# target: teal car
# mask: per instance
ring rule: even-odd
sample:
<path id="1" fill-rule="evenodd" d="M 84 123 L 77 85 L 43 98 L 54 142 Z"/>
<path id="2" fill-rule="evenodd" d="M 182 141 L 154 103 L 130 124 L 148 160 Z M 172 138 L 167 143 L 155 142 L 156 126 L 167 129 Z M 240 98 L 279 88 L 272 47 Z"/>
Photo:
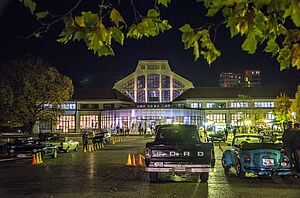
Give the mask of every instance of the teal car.
<path id="1" fill-rule="evenodd" d="M 222 165 L 224 169 L 225 174 L 229 174 L 229 170 L 232 168 L 236 170 L 236 175 L 242 178 L 246 176 L 264 176 L 271 177 L 274 175 L 278 175 L 284 177 L 288 177 L 291 173 L 291 167 L 290 160 L 284 152 L 283 152 L 281 143 L 266 143 L 261 136 L 249 135 L 239 135 L 234 137 L 231 145 L 231 149 L 225 150 L 222 157 Z"/>

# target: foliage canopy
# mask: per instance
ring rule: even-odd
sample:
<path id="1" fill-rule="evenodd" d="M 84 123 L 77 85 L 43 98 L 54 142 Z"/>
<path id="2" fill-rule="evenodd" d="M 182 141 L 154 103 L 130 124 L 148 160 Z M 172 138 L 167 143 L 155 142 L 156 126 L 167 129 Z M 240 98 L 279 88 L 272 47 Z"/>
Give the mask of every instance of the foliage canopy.
<path id="1" fill-rule="evenodd" d="M 275 117 L 275 121 L 280 124 L 282 125 L 290 120 L 289 112 L 290 112 L 291 103 L 292 103 L 287 95 L 283 93 L 284 94 L 280 94 L 280 96 L 277 96 L 275 102 L 273 110 L 273 114 Z"/>
<path id="2" fill-rule="evenodd" d="M 292 114 L 292 120 L 295 122 L 300 124 L 300 84 L 297 89 L 297 92 L 295 94 L 295 99 L 293 101 L 291 105 L 290 114 L 291 116 Z"/>
<path id="3" fill-rule="evenodd" d="M 0 126 L 17 127 L 23 127 L 26 132 L 32 132 L 32 129 L 36 121 L 51 121 L 56 119 L 58 114 L 62 112 L 59 105 L 71 98 L 73 91 L 73 87 L 71 79 L 62 75 L 54 68 L 43 62 L 42 60 L 30 57 L 30 58 L 14 60 L 9 64 L 0 65 L 0 76 L 2 80 L 0 84 L 1 88 L 0 97 L 1 95 L 0 108 L 1 112 L 0 117 Z"/>
<path id="4" fill-rule="evenodd" d="M 182 42 L 185 49 L 193 49 L 193 53 L 196 61 L 201 55 L 210 64 L 218 58 L 221 54 L 214 44 L 211 37 L 220 25 L 225 25 L 233 37 L 238 35 L 245 38 L 241 48 L 251 54 L 257 51 L 258 46 L 261 46 L 265 52 L 277 57 L 281 70 L 293 67 L 300 70 L 300 46 L 299 42 L 300 38 L 300 4 L 299 0 L 195 0 L 203 5 L 207 11 L 207 16 L 216 18 L 217 22 L 207 25 L 201 24 L 197 27 L 193 27 L 189 24 L 182 24 L 179 30 L 182 34 Z M 106 0 L 99 0 L 99 8 L 97 12 L 87 11 L 83 11 L 79 14 L 75 14 L 75 9 L 78 10 L 83 0 L 77 0 L 75 6 L 58 18 L 53 18 L 54 15 L 47 10 L 40 9 L 38 0 L 19 0 L 25 5 L 41 24 L 41 27 L 30 36 L 40 37 L 49 30 L 50 27 L 56 23 L 62 22 L 64 27 L 57 41 L 65 43 L 72 41 L 83 41 L 89 50 L 91 50 L 100 57 L 102 56 L 115 55 L 112 45 L 116 42 L 123 46 L 125 38 L 129 38 L 140 39 L 144 37 L 151 37 L 156 36 L 172 28 L 168 20 L 161 18 L 161 7 L 167 8 L 172 3 L 176 4 L 176 1 L 166 0 L 153 0 L 154 6 L 150 8 L 145 16 L 141 15 L 132 0 L 130 2 L 135 20 L 132 22 L 126 21 L 123 17 L 123 13 L 119 13 L 120 1 Z"/>

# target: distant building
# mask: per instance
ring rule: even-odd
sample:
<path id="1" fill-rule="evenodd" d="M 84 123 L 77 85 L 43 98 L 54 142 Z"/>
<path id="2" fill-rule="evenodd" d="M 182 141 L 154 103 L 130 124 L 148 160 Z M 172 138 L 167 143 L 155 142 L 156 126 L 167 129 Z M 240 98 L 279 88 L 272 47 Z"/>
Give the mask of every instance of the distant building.
<path id="1" fill-rule="evenodd" d="M 272 110 L 275 104 L 275 99 L 281 93 L 285 93 L 288 97 L 293 99 L 297 87 L 246 87 L 242 76 L 232 74 L 227 79 L 240 79 L 241 87 L 197 87 L 195 88 L 191 82 L 172 71 L 167 60 L 140 60 L 134 72 L 115 83 L 113 88 L 75 89 L 74 93 L 71 100 L 64 103 L 61 107 L 65 112 L 59 115 L 56 122 L 37 122 L 34 132 L 54 132 L 79 135 L 83 130 L 107 130 L 116 132 L 119 128 L 126 129 L 130 129 L 130 133 L 137 133 L 142 128 L 149 131 L 156 126 L 162 124 L 178 123 L 183 124 L 193 124 L 206 129 L 221 130 L 227 126 L 244 126 L 246 122 L 252 126 L 266 125 L 270 126 L 273 125 L 274 116 Z M 247 76 L 251 86 L 258 78 L 251 71 L 251 75 Z M 239 98 L 239 95 L 248 96 L 242 102 Z M 260 120 L 254 119 L 258 115 L 262 116 Z M 232 86 L 234 83 L 228 84 Z M 228 76 L 227 74 L 222 77 Z"/>
<path id="2" fill-rule="evenodd" d="M 256 87 L 261 85 L 261 81 L 260 72 L 259 70 L 245 70 L 244 74 L 240 73 L 224 72 L 221 73 L 219 79 L 219 83 L 220 87 Z"/>
<path id="3" fill-rule="evenodd" d="M 220 75 L 219 81 L 220 85 L 220 87 L 238 87 L 242 86 L 242 75 L 239 73 L 223 72 Z"/>
<path id="4" fill-rule="evenodd" d="M 258 70 L 246 70 L 244 76 L 245 87 L 253 87 L 260 86 L 261 82 L 260 71 Z"/>
<path id="5" fill-rule="evenodd" d="M 172 101 L 180 95 L 185 91 L 191 88 L 195 88 L 191 82 L 172 71 L 171 70 L 167 60 L 140 60 L 134 72 L 117 82 L 115 84 L 113 88 L 117 90 L 134 101 L 136 103 L 167 103 Z"/>

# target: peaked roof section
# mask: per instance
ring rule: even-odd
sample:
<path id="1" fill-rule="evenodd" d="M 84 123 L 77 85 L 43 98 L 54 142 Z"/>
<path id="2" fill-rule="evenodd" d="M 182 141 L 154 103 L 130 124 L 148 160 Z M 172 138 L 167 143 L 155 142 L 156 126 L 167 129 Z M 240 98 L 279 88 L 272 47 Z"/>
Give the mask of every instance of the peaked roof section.
<path id="1" fill-rule="evenodd" d="M 114 89 L 100 88 L 83 88 L 79 89 L 75 89 L 72 98 L 72 100 L 116 100 L 129 102 L 133 102 L 132 100 L 122 94 L 118 91 Z"/>
<path id="2" fill-rule="evenodd" d="M 175 99 L 174 101 L 180 101 L 188 99 L 208 99 L 212 98 L 216 99 L 220 99 L 237 98 L 239 94 L 240 95 L 245 95 L 250 97 L 251 98 L 275 98 L 281 94 L 281 93 L 285 93 L 289 98 L 294 98 L 297 87 L 232 87 L 228 88 L 224 87 L 196 87 L 198 88 L 193 88 L 188 90 Z"/>

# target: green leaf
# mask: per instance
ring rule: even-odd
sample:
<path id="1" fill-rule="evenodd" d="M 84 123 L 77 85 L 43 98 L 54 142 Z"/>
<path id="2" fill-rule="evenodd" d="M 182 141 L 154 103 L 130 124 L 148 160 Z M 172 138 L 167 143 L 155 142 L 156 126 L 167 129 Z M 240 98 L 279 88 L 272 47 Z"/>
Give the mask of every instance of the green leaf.
<path id="1" fill-rule="evenodd" d="M 100 20 L 97 14 L 93 13 L 89 11 L 90 12 L 81 12 L 81 14 L 82 14 L 85 25 L 85 26 L 89 27 L 92 27 L 97 26 Z"/>
<path id="2" fill-rule="evenodd" d="M 230 16 L 229 18 L 228 16 L 226 27 L 230 29 L 231 37 L 232 37 L 236 36 L 239 32 L 236 25 L 236 18 L 234 16 Z"/>
<path id="3" fill-rule="evenodd" d="M 110 18 L 113 23 L 118 27 L 119 26 L 119 22 L 120 23 L 126 24 L 123 18 L 119 12 L 119 11 L 114 8 L 113 8 L 110 14 Z"/>
<path id="4" fill-rule="evenodd" d="M 264 8 L 262 7 L 269 4 L 271 0 L 252 0 L 256 8 L 259 9 Z"/>
<path id="5" fill-rule="evenodd" d="M 168 4 L 171 3 L 171 0 L 158 0 L 158 5 L 162 4 L 163 6 L 168 7 Z"/>
<path id="6" fill-rule="evenodd" d="M 194 60 L 196 61 L 199 57 L 199 45 L 197 41 L 195 41 L 194 44 L 194 58 L 195 56 Z"/>
<path id="7" fill-rule="evenodd" d="M 272 53 L 272 56 L 276 55 L 279 51 L 280 48 L 279 47 L 275 40 L 276 39 L 269 39 L 268 43 L 267 41 L 267 46 L 264 50 L 265 52 L 269 52 Z"/>
<path id="8" fill-rule="evenodd" d="M 83 16 L 75 16 L 75 23 L 80 27 L 85 27 L 84 19 Z"/>
<path id="9" fill-rule="evenodd" d="M 76 31 L 73 36 L 73 41 L 79 40 L 77 41 L 79 41 L 84 38 L 84 33 L 80 31 Z"/>
<path id="10" fill-rule="evenodd" d="M 124 44 L 124 34 L 119 28 L 115 27 L 112 27 L 109 29 L 112 33 L 112 38 L 116 41 L 122 45 Z"/>
<path id="11" fill-rule="evenodd" d="M 74 31 L 73 27 L 69 26 L 65 26 L 64 30 L 59 34 L 60 38 L 58 39 L 56 39 L 56 41 L 66 43 L 71 39 L 72 39 L 72 38 Z"/>
<path id="12" fill-rule="evenodd" d="M 39 20 L 46 17 L 49 13 L 47 12 L 49 11 L 45 11 L 41 12 L 37 12 L 36 15 L 35 13 L 37 20 Z"/>
<path id="13" fill-rule="evenodd" d="M 140 39 L 144 36 L 147 37 L 153 36 L 157 36 L 160 32 L 164 32 L 165 30 L 169 30 L 172 26 L 168 24 L 168 22 L 167 20 L 163 20 L 163 21 L 159 18 L 159 14 L 156 10 L 152 9 L 148 11 L 148 16 L 142 19 L 139 23 L 131 25 L 129 28 L 129 30 L 127 33 L 127 37 L 131 38 Z"/>
<path id="14" fill-rule="evenodd" d="M 113 56 L 115 55 L 113 50 L 110 45 L 106 45 L 107 44 L 100 46 L 100 47 L 97 51 L 97 53 L 99 57 L 104 56 L 112 55 Z"/>
<path id="15" fill-rule="evenodd" d="M 245 41 L 243 42 L 242 47 L 243 50 L 248 51 L 248 53 L 253 54 L 255 53 L 257 46 L 257 40 L 256 40 L 254 35 L 251 31 L 251 33 L 249 33 Z"/>
<path id="16" fill-rule="evenodd" d="M 293 45 L 292 50 L 292 55 L 291 57 L 292 61 L 292 65 L 293 67 L 297 67 L 298 71 L 300 68 L 300 47 L 299 43 L 297 43 Z"/>
<path id="17" fill-rule="evenodd" d="M 285 47 L 281 49 L 277 58 L 277 60 L 280 64 L 280 70 L 288 69 L 290 67 L 291 57 L 291 51 L 288 46 L 285 46 Z"/>
<path id="18" fill-rule="evenodd" d="M 295 25 L 298 27 L 300 26 L 300 4 L 299 0 L 292 0 L 292 2 L 291 7 L 292 5 L 291 12 L 291 17 Z"/>
<path id="19" fill-rule="evenodd" d="M 193 28 L 190 28 L 192 27 L 188 24 L 186 24 L 180 28 L 179 29 L 180 31 L 184 33 L 187 32 L 193 32 L 194 31 Z"/>
<path id="20" fill-rule="evenodd" d="M 189 41 L 194 35 L 194 32 L 184 32 L 182 35 L 182 42 L 185 43 Z"/>
<path id="21" fill-rule="evenodd" d="M 160 14 L 157 10 L 153 9 L 149 9 L 151 10 L 148 10 L 147 17 L 152 18 L 157 18 L 161 15 Z"/>
<path id="22" fill-rule="evenodd" d="M 24 6 L 29 8 L 32 14 L 34 14 L 34 12 L 36 8 L 36 3 L 32 0 L 21 0 L 24 5 Z"/>

